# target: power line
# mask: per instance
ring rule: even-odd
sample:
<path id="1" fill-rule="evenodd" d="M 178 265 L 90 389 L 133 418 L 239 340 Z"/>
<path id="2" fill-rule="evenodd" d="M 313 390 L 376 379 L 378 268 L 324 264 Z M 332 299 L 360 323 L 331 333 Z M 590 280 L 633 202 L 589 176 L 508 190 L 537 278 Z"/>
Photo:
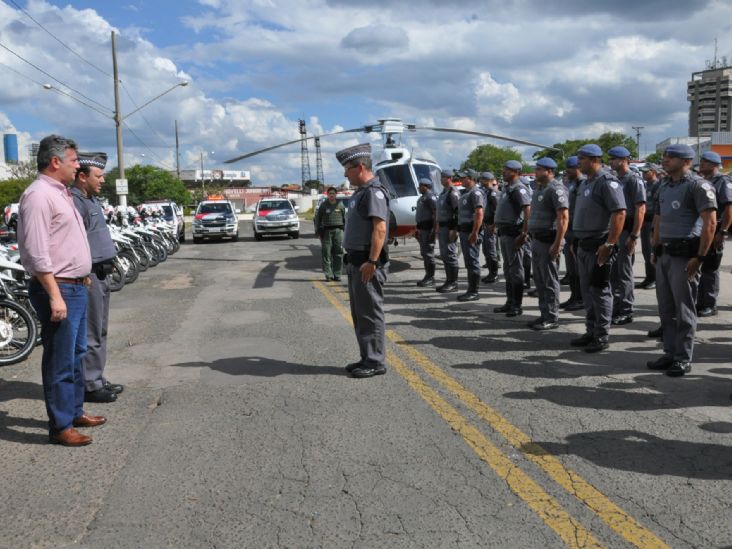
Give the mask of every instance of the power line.
<path id="1" fill-rule="evenodd" d="M 56 82 L 69 89 L 88 100 L 98 105 L 103 108 L 111 111 L 112 110 L 95 100 L 87 96 L 56 78 L 49 73 L 39 67 L 21 56 L 17 53 L 8 47 L 1 43 L 0 42 L 0 47 L 6 50 L 15 56 L 22 61 L 26 63 L 50 78 Z"/>
<path id="2" fill-rule="evenodd" d="M 52 33 L 25 10 L 13 0 L 4 0 L 8 1 L 12 4 L 19 10 L 22 12 L 44 31 L 65 48 L 88 65 L 105 75 L 111 78 L 110 74 L 92 63 L 81 55 L 72 49 L 60 39 Z"/>
<path id="3" fill-rule="evenodd" d="M 165 138 L 154 128 L 144 115 L 145 114 L 140 113 L 140 115 L 150 129 L 152 131 L 156 134 L 161 141 L 165 147 L 173 149 L 173 146 L 165 142 Z M 136 109 L 140 108 L 133 98 L 131 94 L 122 81 L 121 80 L 121 85 L 130 100 L 133 104 Z"/>
<path id="4" fill-rule="evenodd" d="M 127 130 L 131 133 L 154 158 L 164 167 L 169 170 L 175 169 L 167 163 L 158 156 L 130 127 L 126 122 L 122 122 Z"/>

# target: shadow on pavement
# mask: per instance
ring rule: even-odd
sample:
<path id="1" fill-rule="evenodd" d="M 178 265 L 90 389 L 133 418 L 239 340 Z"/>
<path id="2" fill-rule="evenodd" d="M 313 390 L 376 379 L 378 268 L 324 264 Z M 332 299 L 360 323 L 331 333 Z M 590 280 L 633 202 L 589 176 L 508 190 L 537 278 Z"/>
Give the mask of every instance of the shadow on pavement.
<path id="1" fill-rule="evenodd" d="M 275 377 L 281 375 L 330 375 L 345 376 L 345 371 L 343 367 L 310 365 L 294 363 L 262 357 L 248 357 L 236 357 L 220 359 L 210 363 L 204 362 L 197 362 L 183 363 L 172 365 L 179 367 L 206 367 L 230 375 L 244 375 L 268 377 Z"/>

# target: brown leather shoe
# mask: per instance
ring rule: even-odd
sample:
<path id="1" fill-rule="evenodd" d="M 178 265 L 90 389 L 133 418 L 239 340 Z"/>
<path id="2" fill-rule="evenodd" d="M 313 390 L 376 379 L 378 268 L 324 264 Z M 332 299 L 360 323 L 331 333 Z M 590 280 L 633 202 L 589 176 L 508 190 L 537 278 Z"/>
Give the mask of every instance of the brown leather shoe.
<path id="1" fill-rule="evenodd" d="M 55 444 L 59 444 L 64 446 L 75 447 L 91 444 L 92 440 L 91 437 L 82 434 L 70 427 L 59 433 L 54 435 L 49 434 L 49 442 Z"/>
<path id="2" fill-rule="evenodd" d="M 73 427 L 93 427 L 101 425 L 106 423 L 107 419 L 102 416 L 94 416 L 84 413 L 83 415 L 73 420 Z"/>

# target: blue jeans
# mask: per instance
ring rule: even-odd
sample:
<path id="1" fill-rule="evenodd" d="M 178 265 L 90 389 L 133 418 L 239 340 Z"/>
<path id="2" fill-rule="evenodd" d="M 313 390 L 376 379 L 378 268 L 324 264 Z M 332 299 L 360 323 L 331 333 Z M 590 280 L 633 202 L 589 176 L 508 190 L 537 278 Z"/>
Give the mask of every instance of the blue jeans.
<path id="1" fill-rule="evenodd" d="M 67 308 L 67 317 L 59 322 L 51 322 L 49 295 L 38 281 L 32 280 L 29 290 L 31 302 L 38 315 L 42 329 L 41 334 L 43 347 L 42 372 L 44 395 L 49 422 L 49 434 L 57 434 L 71 426 L 74 419 L 80 417 L 83 413 L 84 391 L 85 387 L 82 360 L 87 348 L 87 336 L 86 315 L 88 298 L 87 289 L 84 285 L 76 284 L 58 283 L 59 289 Z"/>

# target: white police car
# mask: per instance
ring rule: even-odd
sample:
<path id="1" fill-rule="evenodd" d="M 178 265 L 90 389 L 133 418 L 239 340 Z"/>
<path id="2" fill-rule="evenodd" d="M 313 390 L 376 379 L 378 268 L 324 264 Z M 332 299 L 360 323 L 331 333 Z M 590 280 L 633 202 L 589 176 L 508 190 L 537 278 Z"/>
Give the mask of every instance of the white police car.
<path id="1" fill-rule="evenodd" d="M 299 238 L 300 230 L 300 223 L 296 209 L 289 200 L 282 198 L 267 198 L 261 200 L 257 203 L 252 222 L 252 226 L 255 240 L 259 241 L 266 235 L 287 235 L 293 238 Z"/>
<path id="2" fill-rule="evenodd" d="M 230 237 L 233 241 L 237 241 L 239 237 L 238 216 L 239 210 L 236 210 L 230 200 L 220 199 L 214 200 L 205 200 L 200 202 L 196 210 L 192 226 L 193 238 L 194 243 L 201 242 L 204 238 L 215 237 Z"/>

